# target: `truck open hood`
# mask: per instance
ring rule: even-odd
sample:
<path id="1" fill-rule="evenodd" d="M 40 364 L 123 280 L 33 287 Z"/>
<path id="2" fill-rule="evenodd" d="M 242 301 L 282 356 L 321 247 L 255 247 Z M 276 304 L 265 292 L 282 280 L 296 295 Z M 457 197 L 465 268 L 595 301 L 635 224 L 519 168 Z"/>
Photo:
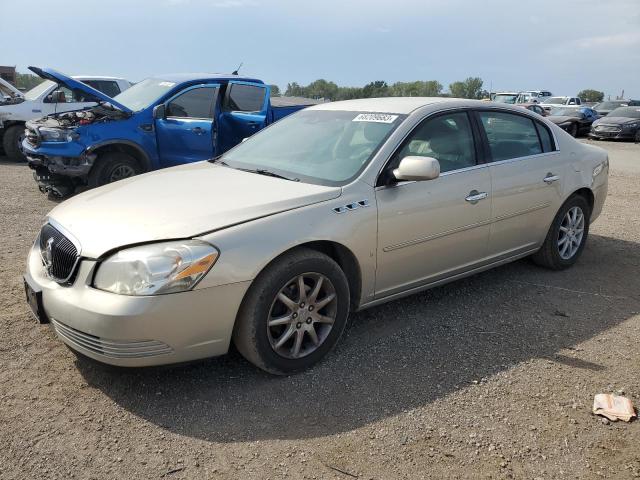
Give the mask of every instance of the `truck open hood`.
<path id="1" fill-rule="evenodd" d="M 30 66 L 28 68 L 37 75 L 44 79 L 50 80 L 61 85 L 63 85 L 72 90 L 79 90 L 89 94 L 94 97 L 102 101 L 107 102 L 116 108 L 126 113 L 133 113 L 131 109 L 119 103 L 112 98 L 101 92 L 80 81 L 49 68 L 41 68 Z"/>
<path id="2" fill-rule="evenodd" d="M 199 162 L 156 171 L 140 176 L 124 180 L 82 193 L 62 203 L 49 213 L 49 217 L 58 223 L 80 242 L 82 257 L 97 258 L 114 249 L 138 243 L 194 237 L 198 235 L 285 211 L 336 198 L 341 195 L 341 188 L 315 185 L 285 180 L 242 171 L 206 162 Z"/>
<path id="3" fill-rule="evenodd" d="M 11 84 L 0 77 L 0 93 L 3 97 L 5 96 L 14 99 L 20 98 L 24 98 L 24 94 Z M 0 104 L 2 100 L 0 97 Z"/>

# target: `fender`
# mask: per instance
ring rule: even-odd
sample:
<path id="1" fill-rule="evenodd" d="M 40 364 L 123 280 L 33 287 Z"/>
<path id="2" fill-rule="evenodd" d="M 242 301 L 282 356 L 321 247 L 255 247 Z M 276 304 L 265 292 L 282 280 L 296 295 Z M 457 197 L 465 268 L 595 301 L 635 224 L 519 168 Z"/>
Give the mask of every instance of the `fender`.
<path id="1" fill-rule="evenodd" d="M 130 140 L 122 139 L 111 139 L 109 140 L 103 141 L 92 145 L 88 147 L 83 151 L 82 155 L 89 155 L 94 151 L 102 147 L 109 145 L 125 145 L 134 148 L 140 155 L 145 171 L 151 171 L 151 161 L 148 154 L 145 151 L 140 145 Z"/>

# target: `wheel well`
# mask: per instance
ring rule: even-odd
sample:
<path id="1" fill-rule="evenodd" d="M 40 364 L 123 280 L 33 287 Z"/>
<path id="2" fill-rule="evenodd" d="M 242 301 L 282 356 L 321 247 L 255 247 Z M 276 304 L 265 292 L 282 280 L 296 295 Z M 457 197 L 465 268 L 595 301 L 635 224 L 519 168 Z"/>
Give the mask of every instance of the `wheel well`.
<path id="1" fill-rule="evenodd" d="M 581 196 L 588 202 L 590 210 L 591 211 L 593 210 L 594 202 L 594 197 L 593 193 L 590 189 L 585 187 L 580 189 L 576 191 L 573 195 L 577 195 Z"/>
<path id="2" fill-rule="evenodd" d="M 314 241 L 298 245 L 287 251 L 282 253 L 282 255 L 286 254 L 298 248 L 307 248 L 315 250 L 324 254 L 330 257 L 338 264 L 345 274 L 349 283 L 351 310 L 354 311 L 358 309 L 361 299 L 361 291 L 362 287 L 361 272 L 357 259 L 350 249 L 336 242 L 330 241 Z"/>
<path id="3" fill-rule="evenodd" d="M 111 152 L 125 153 L 131 156 L 136 160 L 143 171 L 148 171 L 148 162 L 146 158 L 142 152 L 138 148 L 122 143 L 114 143 L 102 146 L 92 151 L 93 154 L 99 155 Z"/>

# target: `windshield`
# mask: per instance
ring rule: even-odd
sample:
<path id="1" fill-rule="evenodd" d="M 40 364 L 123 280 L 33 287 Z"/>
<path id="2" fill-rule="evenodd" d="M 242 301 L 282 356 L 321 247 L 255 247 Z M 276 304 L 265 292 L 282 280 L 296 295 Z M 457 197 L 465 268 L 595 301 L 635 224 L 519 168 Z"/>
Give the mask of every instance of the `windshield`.
<path id="1" fill-rule="evenodd" d="M 24 94 L 25 99 L 31 101 L 35 100 L 41 96 L 47 90 L 56 84 L 50 80 L 46 80 L 34 87 Z"/>
<path id="2" fill-rule="evenodd" d="M 629 104 L 626 102 L 603 102 L 598 104 L 593 107 L 596 110 L 612 110 L 621 107 L 627 106 Z"/>
<path id="3" fill-rule="evenodd" d="M 150 105 L 175 86 L 175 82 L 166 81 L 161 79 L 153 78 L 148 78 L 134 85 L 118 95 L 113 99 L 133 111 L 138 111 L 142 110 Z"/>
<path id="4" fill-rule="evenodd" d="M 242 143 L 222 156 L 221 160 L 232 168 L 256 170 L 261 169 L 293 179 L 319 184 L 336 186 L 346 184 L 362 171 L 382 144 L 405 117 L 404 115 L 342 111 L 304 110 L 281 120 Z"/>
<path id="5" fill-rule="evenodd" d="M 549 97 L 549 98 L 544 99 L 542 103 L 547 103 L 564 104 L 566 101 L 566 97 Z"/>
<path id="6" fill-rule="evenodd" d="M 503 103 L 514 104 L 518 95 L 516 94 L 497 94 L 494 99 L 495 102 Z"/>
<path id="7" fill-rule="evenodd" d="M 616 109 L 609 113 L 608 117 L 619 117 L 636 118 L 640 118 L 640 108 L 636 107 L 621 107 Z"/>
<path id="8" fill-rule="evenodd" d="M 551 109 L 550 114 L 553 116 L 580 116 L 580 115 L 585 112 L 576 108 L 565 108 L 557 107 Z"/>

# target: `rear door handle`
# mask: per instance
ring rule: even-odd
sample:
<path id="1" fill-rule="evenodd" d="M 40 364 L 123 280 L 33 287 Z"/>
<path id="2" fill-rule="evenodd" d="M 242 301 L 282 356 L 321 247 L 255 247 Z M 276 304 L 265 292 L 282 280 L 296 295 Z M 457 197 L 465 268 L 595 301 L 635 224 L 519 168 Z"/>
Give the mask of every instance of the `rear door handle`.
<path id="1" fill-rule="evenodd" d="M 200 135 L 204 134 L 204 129 L 203 129 L 200 127 L 196 127 L 192 129 L 192 132 L 196 134 L 196 135 Z"/>
<path id="2" fill-rule="evenodd" d="M 479 201 L 487 198 L 489 193 L 485 192 L 479 192 L 476 190 L 472 190 L 469 194 L 465 199 L 465 201 L 470 202 L 468 203 L 475 204 L 479 202 Z"/>
<path id="3" fill-rule="evenodd" d="M 544 182 L 548 184 L 552 184 L 554 182 L 559 180 L 559 176 L 551 173 L 547 173 L 547 175 L 543 180 Z"/>

